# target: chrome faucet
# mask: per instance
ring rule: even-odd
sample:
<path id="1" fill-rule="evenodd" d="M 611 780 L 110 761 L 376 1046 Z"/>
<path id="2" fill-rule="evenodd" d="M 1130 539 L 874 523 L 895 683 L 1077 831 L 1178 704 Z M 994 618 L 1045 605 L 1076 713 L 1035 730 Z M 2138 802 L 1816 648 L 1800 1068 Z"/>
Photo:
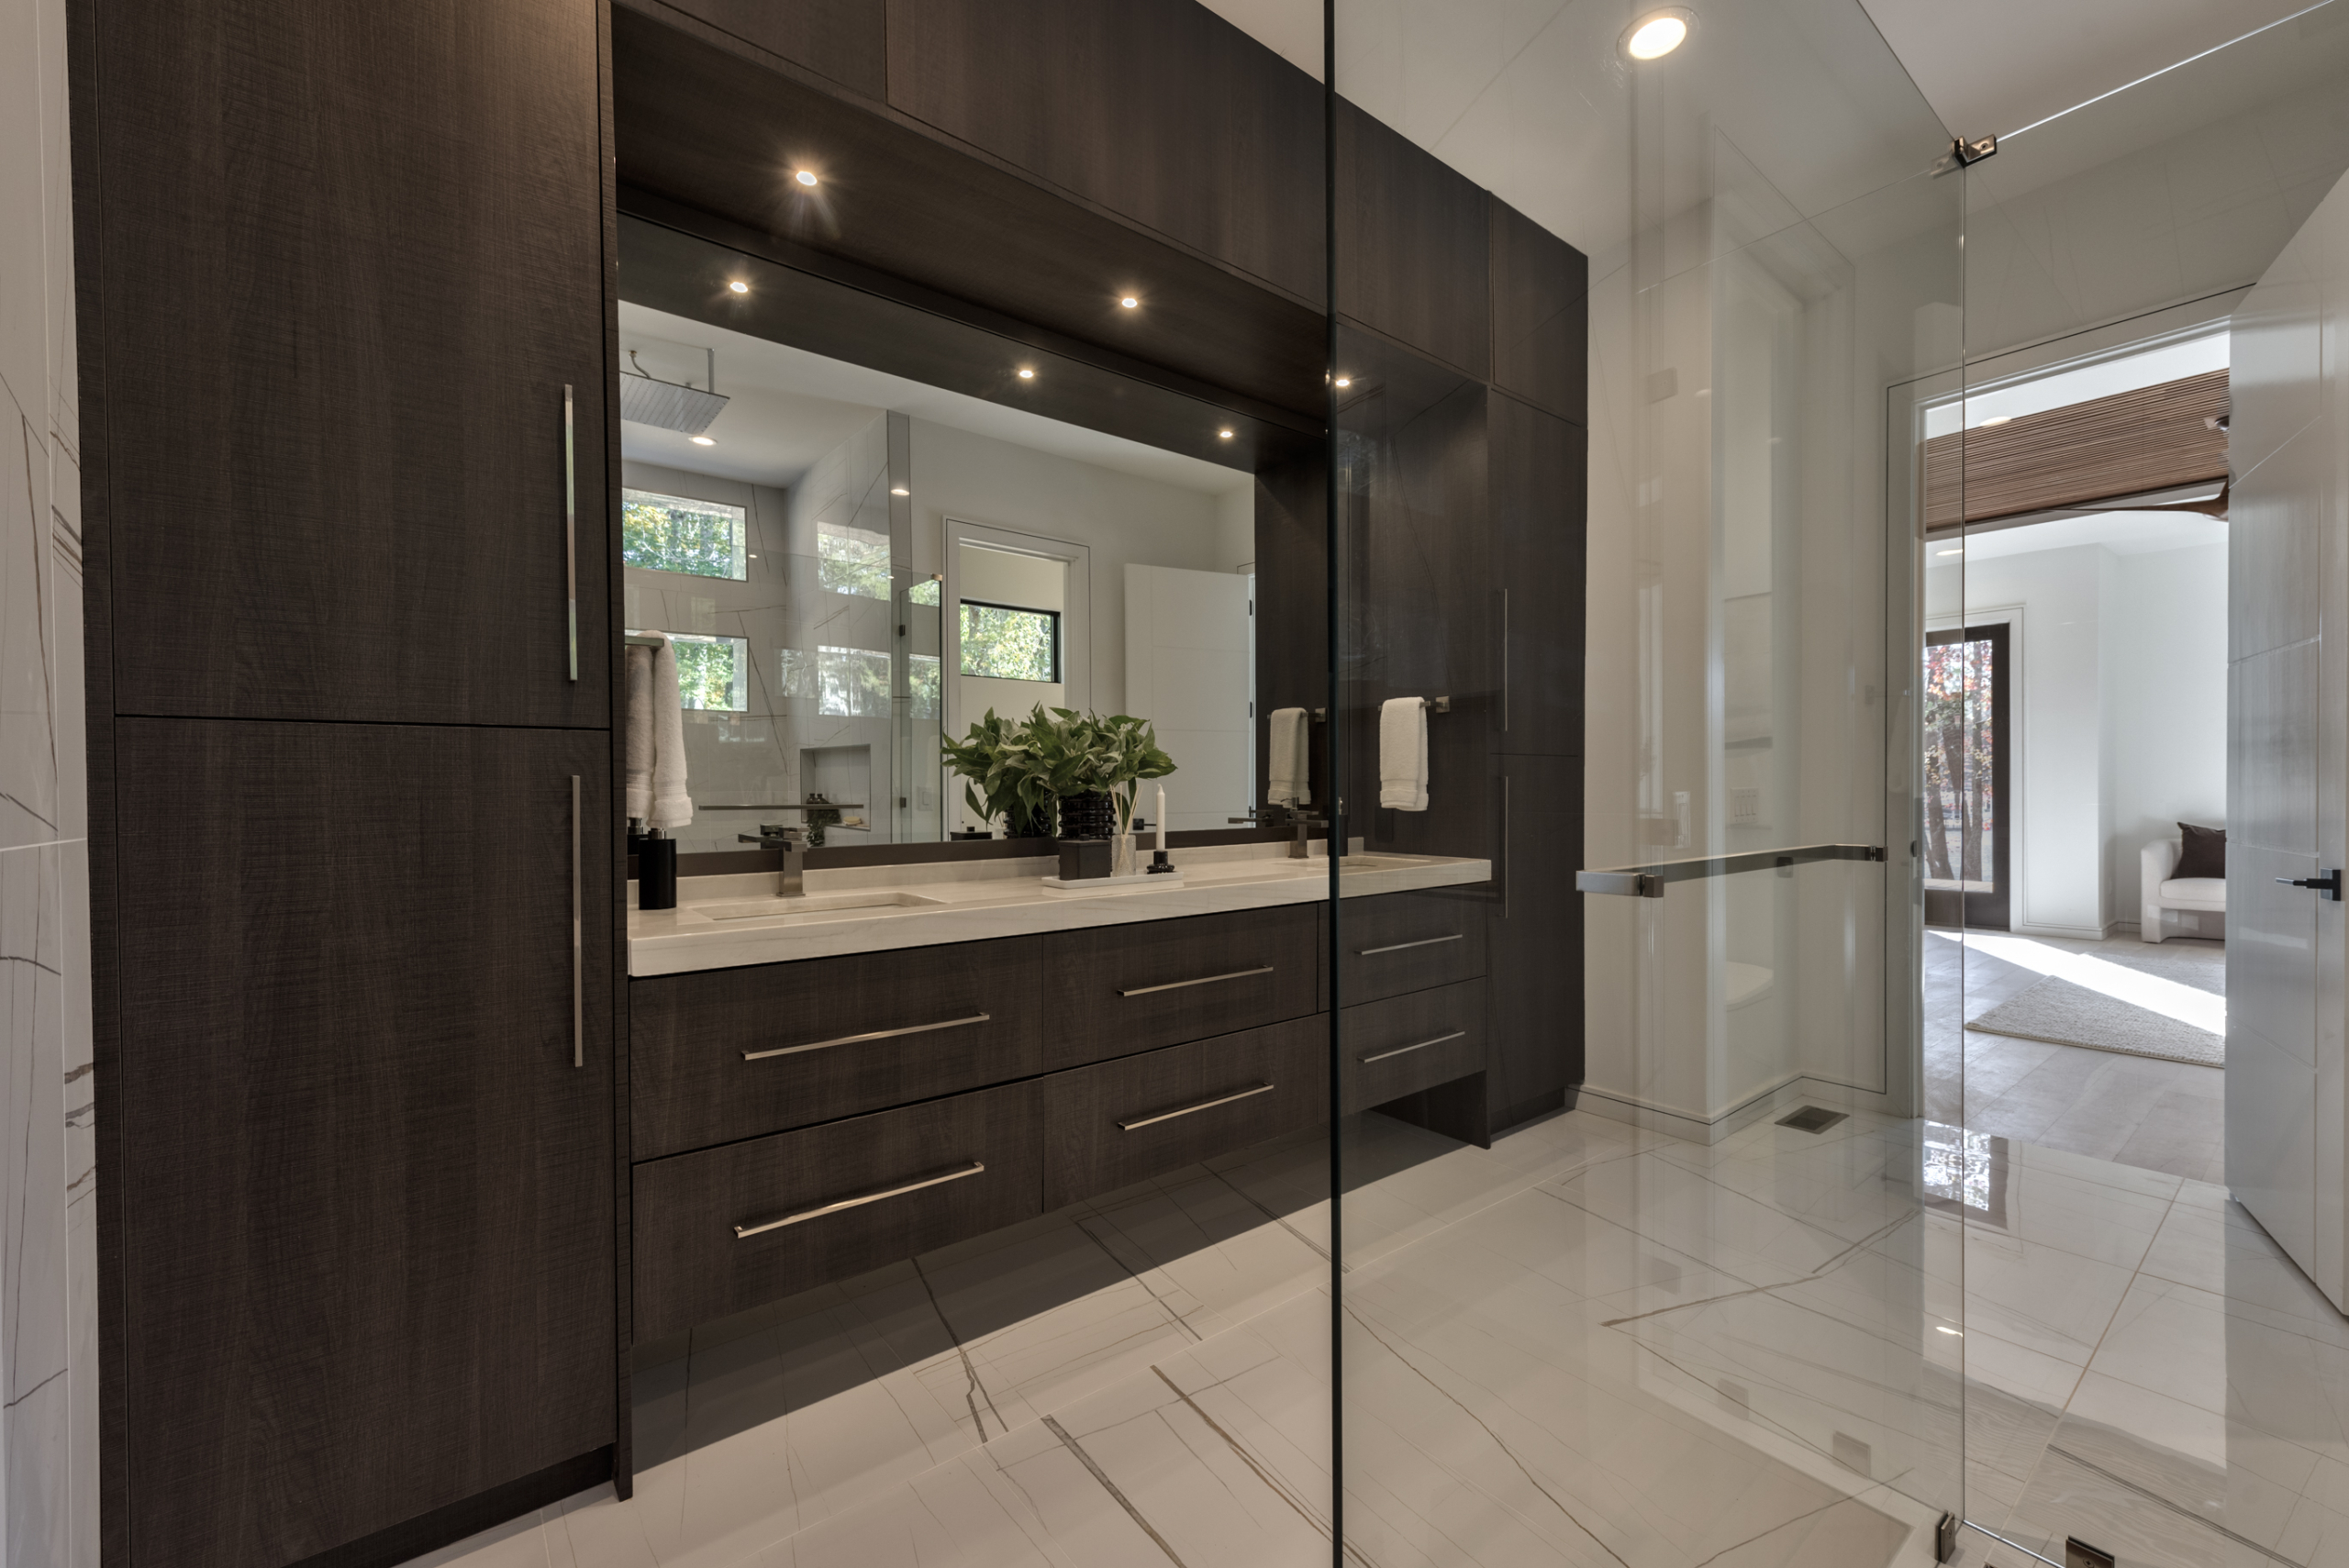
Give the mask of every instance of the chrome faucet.
<path id="1" fill-rule="evenodd" d="M 1309 858 L 1308 840 L 1310 828 L 1316 826 L 1330 826 L 1330 818 L 1304 810 L 1297 810 L 1292 813 L 1297 828 L 1296 837 L 1291 845 L 1288 858 L 1300 860 Z M 1333 840 L 1332 852 L 1337 852 Z"/>
<path id="2" fill-rule="evenodd" d="M 779 895 L 783 897 L 805 896 L 804 866 L 807 845 L 807 831 L 802 828 L 784 826 L 772 829 L 772 839 L 778 841 L 783 857 L 783 867 L 780 874 Z"/>

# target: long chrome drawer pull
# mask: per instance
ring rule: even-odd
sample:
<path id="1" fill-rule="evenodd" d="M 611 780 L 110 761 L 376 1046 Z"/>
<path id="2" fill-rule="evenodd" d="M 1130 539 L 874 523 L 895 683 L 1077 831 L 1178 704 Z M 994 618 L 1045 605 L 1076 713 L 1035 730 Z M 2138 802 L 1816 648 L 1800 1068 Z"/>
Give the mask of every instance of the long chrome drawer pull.
<path id="1" fill-rule="evenodd" d="M 1363 950 L 1356 950 L 1356 956 L 1371 956 L 1461 940 L 1464 940 L 1464 933 L 1454 934 Z"/>
<path id="2" fill-rule="evenodd" d="M 1175 989 L 1212 984 L 1273 973 L 1274 966 L 1267 965 L 1255 968 L 1154 985 L 1119 990 L 1119 995 L 1122 997 L 1131 997 Z"/>
<path id="3" fill-rule="evenodd" d="M 1162 1122 L 1213 1108 L 1272 1091 L 1275 1086 L 1273 1083 L 1265 1082 L 1246 1089 L 1175 1109 L 1135 1118 L 1120 1119 L 1118 1124 L 1122 1131 L 1130 1132 Z"/>
<path id="4" fill-rule="evenodd" d="M 861 1194 L 754 1225 L 733 1227 L 738 1239 L 744 1239 L 859 1207 L 981 1173 L 986 1169 L 983 1161 L 972 1160 L 967 1165 L 906 1183 Z"/>
<path id="5" fill-rule="evenodd" d="M 967 1026 L 989 1021 L 991 1015 L 982 1012 L 969 1017 L 867 1032 L 787 1047 L 741 1052 L 742 1059 L 747 1062 L 816 1051 L 839 1046 Z"/>
<path id="6" fill-rule="evenodd" d="M 1358 1063 L 1368 1064 L 1380 1062 L 1464 1037 L 1467 1031 L 1455 1030 L 1426 1040 L 1376 1053 L 1358 1056 Z"/>
<path id="7" fill-rule="evenodd" d="M 571 801 L 572 912 L 570 931 L 572 971 L 573 1068 L 584 1068 L 584 971 L 581 852 L 582 812 L 581 775 L 570 776 Z"/>
<path id="8" fill-rule="evenodd" d="M 576 487 L 575 483 L 574 401 L 573 385 L 566 384 L 563 389 L 564 510 L 567 593 L 568 681 L 578 681 L 578 644 L 576 562 Z"/>

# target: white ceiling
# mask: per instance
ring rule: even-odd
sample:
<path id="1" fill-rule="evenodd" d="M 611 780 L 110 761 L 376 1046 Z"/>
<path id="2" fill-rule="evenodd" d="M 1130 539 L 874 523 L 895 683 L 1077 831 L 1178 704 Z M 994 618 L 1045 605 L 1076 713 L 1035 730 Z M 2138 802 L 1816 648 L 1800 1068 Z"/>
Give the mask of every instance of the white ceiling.
<path id="1" fill-rule="evenodd" d="M 2113 511 L 1972 534 L 1963 543 L 1932 544 L 1928 567 L 1941 569 L 1994 559 L 2087 545 L 2101 545 L 2119 555 L 2146 554 L 2201 545 L 2226 543 L 2229 525 L 2225 519 L 2194 513 Z"/>
<path id="2" fill-rule="evenodd" d="M 717 444 L 700 448 L 681 433 L 628 421 L 622 425 L 625 457 L 751 483 L 790 487 L 826 453 L 888 410 L 1197 493 L 1220 495 L 1253 483 L 1236 470 L 625 302 L 618 307 L 623 362 L 631 350 L 642 370 L 662 379 L 705 385 L 708 380 L 707 350 L 715 350 L 715 390 L 731 399 L 707 431 Z"/>

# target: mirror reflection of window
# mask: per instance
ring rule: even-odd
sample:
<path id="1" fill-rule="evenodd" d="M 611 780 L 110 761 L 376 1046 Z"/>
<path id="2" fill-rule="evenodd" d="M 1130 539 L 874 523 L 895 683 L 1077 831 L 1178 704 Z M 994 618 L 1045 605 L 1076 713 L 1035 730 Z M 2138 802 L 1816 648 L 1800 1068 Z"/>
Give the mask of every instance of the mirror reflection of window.
<path id="1" fill-rule="evenodd" d="M 747 511 L 745 507 L 630 488 L 623 490 L 622 550 L 625 566 L 740 581 L 747 579 Z M 886 548 L 885 539 L 883 574 L 885 594 Z"/>
<path id="2" fill-rule="evenodd" d="M 965 598 L 962 603 L 960 625 L 961 673 L 965 676 L 1060 684 L 1061 617 L 1059 612 L 986 604 Z"/>

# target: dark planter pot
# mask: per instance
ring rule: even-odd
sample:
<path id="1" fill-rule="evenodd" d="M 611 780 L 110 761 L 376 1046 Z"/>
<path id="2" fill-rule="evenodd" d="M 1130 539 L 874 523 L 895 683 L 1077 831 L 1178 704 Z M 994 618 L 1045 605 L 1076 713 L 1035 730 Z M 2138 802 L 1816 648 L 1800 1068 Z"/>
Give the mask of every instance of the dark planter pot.
<path id="1" fill-rule="evenodd" d="M 1108 840 L 1116 832 L 1116 802 L 1107 791 L 1063 797 L 1059 801 L 1059 837 L 1063 839 Z"/>

